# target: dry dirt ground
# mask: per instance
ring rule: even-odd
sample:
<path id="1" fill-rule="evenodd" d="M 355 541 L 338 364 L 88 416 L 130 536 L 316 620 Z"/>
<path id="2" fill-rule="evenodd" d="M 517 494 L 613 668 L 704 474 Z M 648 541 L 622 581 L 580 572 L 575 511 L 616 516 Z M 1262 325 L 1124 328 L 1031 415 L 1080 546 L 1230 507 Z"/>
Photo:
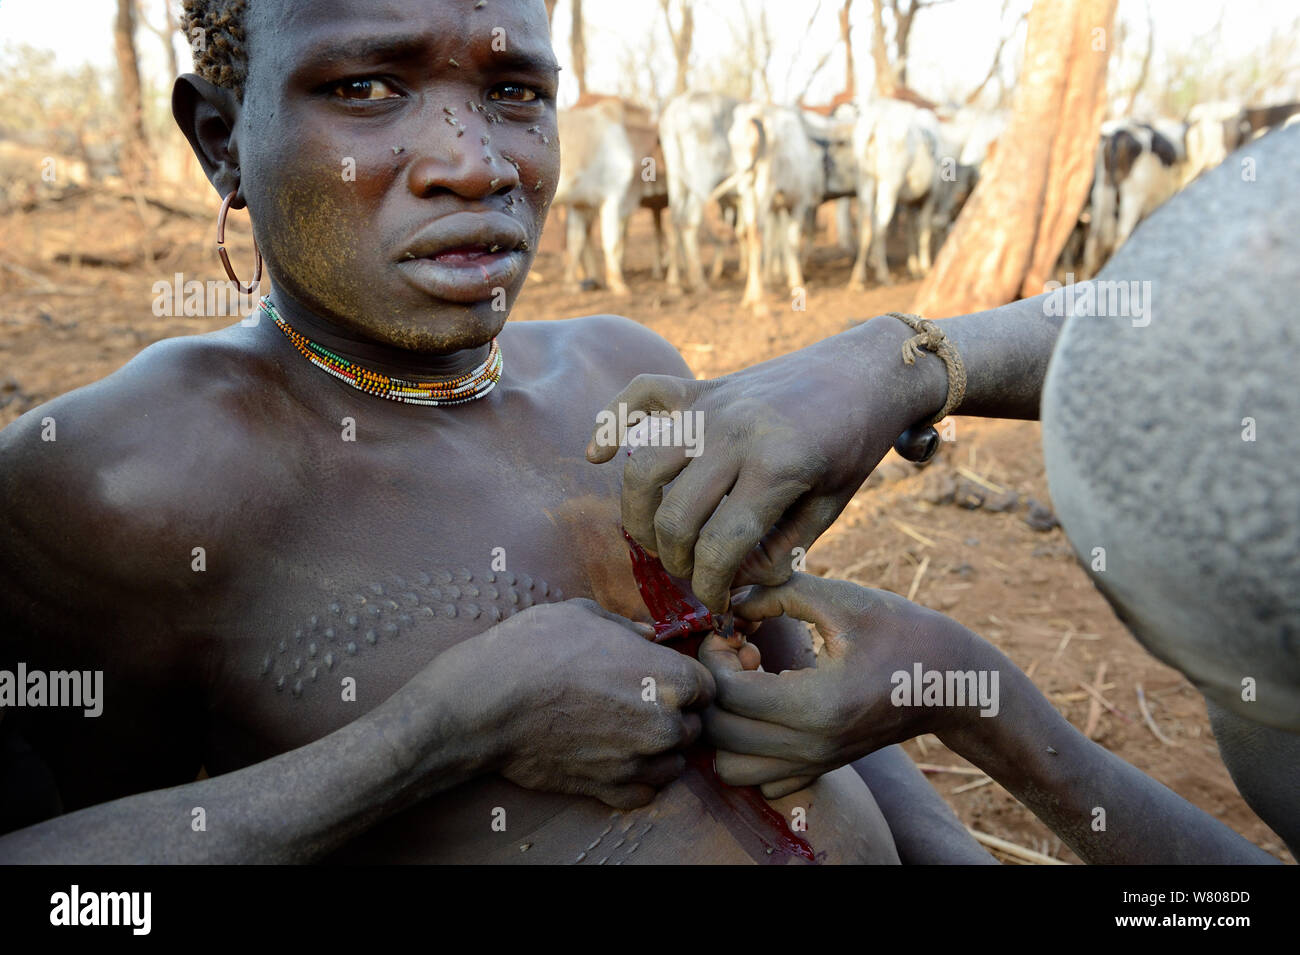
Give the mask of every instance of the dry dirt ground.
<path id="1" fill-rule="evenodd" d="M 1026 521 L 1031 500 L 1049 504 L 1037 423 L 958 419 L 954 441 L 924 470 L 890 456 L 809 555 L 809 570 L 892 590 L 949 614 L 994 643 L 1027 672 L 1067 719 L 1105 746 L 1275 855 L 1290 861 L 1288 852 L 1238 795 L 1217 753 L 1202 699 L 1185 679 L 1147 654 L 1123 627 L 1080 569 L 1060 528 L 1035 530 Z M 187 279 L 221 277 L 212 242 L 215 201 L 183 197 L 193 217 L 102 194 L 49 203 L 0 216 L 0 427 L 41 402 L 109 374 L 148 344 L 166 337 L 201 333 L 230 323 L 231 319 L 155 317 L 153 283 L 181 271 Z M 770 313 L 761 319 L 738 307 L 742 285 L 732 269 L 711 291 L 686 297 L 671 294 L 650 276 L 649 224 L 637 217 L 629 244 L 629 298 L 563 288 L 558 219 L 548 228 L 533 275 L 513 314 L 516 320 L 555 319 L 602 312 L 627 314 L 676 344 L 698 377 L 718 376 L 806 345 L 879 313 L 908 308 L 916 285 L 906 282 L 852 295 L 844 290 L 850 262 L 821 236 L 809 269 L 807 311 L 792 312 L 789 299 L 773 294 Z M 930 780 L 969 827 L 1061 860 L 1076 862 L 1074 854 L 1001 788 L 929 737 L 905 744 L 916 762 L 966 771 L 931 771 Z M 236 268 L 248 269 L 250 245 L 234 239 Z M 1151 723 L 1140 714 L 1138 687 L 1144 689 Z M 230 228 L 246 236 L 245 219 Z"/>

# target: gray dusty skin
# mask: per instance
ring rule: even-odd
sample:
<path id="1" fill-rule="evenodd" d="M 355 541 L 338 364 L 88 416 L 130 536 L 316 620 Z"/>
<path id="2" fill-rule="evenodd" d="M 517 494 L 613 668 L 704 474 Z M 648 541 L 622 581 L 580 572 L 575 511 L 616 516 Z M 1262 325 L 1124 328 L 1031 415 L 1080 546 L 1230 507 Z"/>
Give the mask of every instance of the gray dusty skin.
<path id="1" fill-rule="evenodd" d="M 1092 568 L 1104 547 L 1105 569 L 1091 576 L 1148 649 L 1185 672 L 1207 695 L 1224 759 L 1247 799 L 1284 838 L 1296 845 L 1295 798 L 1300 761 L 1300 482 L 1300 389 L 1296 386 L 1300 331 L 1296 326 L 1300 268 L 1295 229 L 1300 217 L 1300 131 L 1300 127 L 1274 132 L 1241 150 L 1177 196 L 1141 227 L 1098 278 L 1137 285 L 1150 305 L 1149 316 L 1075 315 L 1067 320 L 1049 370 L 1042 405 L 1044 450 L 1050 487 L 1062 523 L 1085 565 Z M 1289 730 L 1261 732 L 1257 724 Z"/>

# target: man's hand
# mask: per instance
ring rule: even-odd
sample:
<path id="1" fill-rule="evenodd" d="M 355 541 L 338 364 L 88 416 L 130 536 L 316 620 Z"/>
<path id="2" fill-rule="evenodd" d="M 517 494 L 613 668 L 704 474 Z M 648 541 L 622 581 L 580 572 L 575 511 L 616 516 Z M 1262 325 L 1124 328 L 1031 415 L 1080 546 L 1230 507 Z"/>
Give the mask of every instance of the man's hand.
<path id="1" fill-rule="evenodd" d="M 474 660 L 465 677 L 473 680 L 474 693 L 491 697 L 482 725 L 502 727 L 500 771 L 504 777 L 526 788 L 594 796 L 617 808 L 633 808 L 650 802 L 657 789 L 679 776 L 685 765 L 680 751 L 696 739 L 702 729 L 699 712 L 711 702 L 715 688 L 709 672 L 697 661 L 651 641 L 652 629 L 607 612 L 590 600 L 572 600 L 530 608 L 475 638 Z"/>
<path id="2" fill-rule="evenodd" d="M 671 574 L 690 579 L 696 596 L 713 612 L 727 610 L 730 588 L 746 583 L 779 584 L 788 579 L 794 568 L 793 548 L 808 547 L 827 529 L 903 430 L 939 410 L 946 394 L 946 374 L 938 360 L 924 360 L 909 368 L 901 360 L 901 344 L 912 332 L 898 320 L 882 318 L 801 350 L 715 380 L 699 381 L 660 375 L 640 375 L 605 408 L 619 421 L 637 412 L 675 412 L 696 416 L 703 431 L 698 456 L 687 457 L 688 448 L 671 440 L 673 425 L 659 428 L 658 446 L 641 446 L 625 457 L 621 520 L 631 536 L 660 559 Z M 586 451 L 593 464 L 611 460 L 619 447 L 599 425 Z"/>
<path id="3" fill-rule="evenodd" d="M 733 610 L 752 621 L 785 614 L 815 624 L 826 643 L 815 668 L 773 673 L 743 671 L 735 653 L 716 637 L 703 644 L 698 658 L 711 670 L 717 685 L 716 704 L 704 713 L 705 736 L 718 748 L 716 767 L 721 779 L 733 785 L 759 785 L 767 798 L 776 798 L 806 786 L 812 779 L 883 747 L 928 732 L 945 732 L 967 721 L 976 710 L 970 708 L 896 706 L 891 700 L 893 673 L 902 670 L 911 676 L 915 662 L 927 669 L 968 669 L 998 665 L 993 652 L 979 637 L 947 618 L 893 594 L 797 573 L 789 582 L 777 588 L 752 588 L 735 596 Z"/>

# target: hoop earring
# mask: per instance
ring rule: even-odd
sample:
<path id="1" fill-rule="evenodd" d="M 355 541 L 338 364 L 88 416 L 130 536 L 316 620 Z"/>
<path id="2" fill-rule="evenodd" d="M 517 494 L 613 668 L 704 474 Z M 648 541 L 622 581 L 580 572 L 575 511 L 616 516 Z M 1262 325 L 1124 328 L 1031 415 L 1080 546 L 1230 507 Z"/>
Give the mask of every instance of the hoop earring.
<path id="1" fill-rule="evenodd" d="M 217 248 L 221 261 L 230 280 L 246 295 L 251 295 L 259 291 L 263 265 L 262 258 L 254 238 L 254 250 L 256 258 L 255 272 L 251 281 L 247 285 L 240 280 L 232 268 L 224 242 L 224 236 L 226 219 L 232 203 L 238 190 L 234 188 L 224 197 L 217 221 Z"/>

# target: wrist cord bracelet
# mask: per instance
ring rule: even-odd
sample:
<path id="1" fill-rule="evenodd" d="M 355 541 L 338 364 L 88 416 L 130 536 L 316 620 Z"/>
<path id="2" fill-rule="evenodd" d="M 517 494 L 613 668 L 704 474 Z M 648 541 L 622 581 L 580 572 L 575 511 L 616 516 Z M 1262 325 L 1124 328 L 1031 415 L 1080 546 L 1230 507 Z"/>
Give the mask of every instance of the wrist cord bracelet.
<path id="1" fill-rule="evenodd" d="M 967 383 L 966 371 L 960 355 L 943 330 L 934 322 L 913 314 L 890 311 L 887 316 L 900 320 L 917 333 L 902 344 L 902 360 L 909 365 L 914 365 L 919 350 L 924 349 L 937 355 L 944 363 L 947 374 L 948 384 L 947 398 L 942 408 L 927 424 L 932 426 L 948 416 L 964 400 Z"/>
<path id="2" fill-rule="evenodd" d="M 915 424 L 906 429 L 894 442 L 894 449 L 902 457 L 919 465 L 927 462 L 936 454 L 940 444 L 940 437 L 934 426 L 960 404 L 965 395 L 966 379 L 964 365 L 957 350 L 938 326 L 913 314 L 892 312 L 886 314 L 905 323 L 918 334 L 905 342 L 902 348 L 904 363 L 914 365 L 918 349 L 930 350 L 944 361 L 948 379 L 948 393 L 944 406 L 936 416 L 928 422 Z"/>

